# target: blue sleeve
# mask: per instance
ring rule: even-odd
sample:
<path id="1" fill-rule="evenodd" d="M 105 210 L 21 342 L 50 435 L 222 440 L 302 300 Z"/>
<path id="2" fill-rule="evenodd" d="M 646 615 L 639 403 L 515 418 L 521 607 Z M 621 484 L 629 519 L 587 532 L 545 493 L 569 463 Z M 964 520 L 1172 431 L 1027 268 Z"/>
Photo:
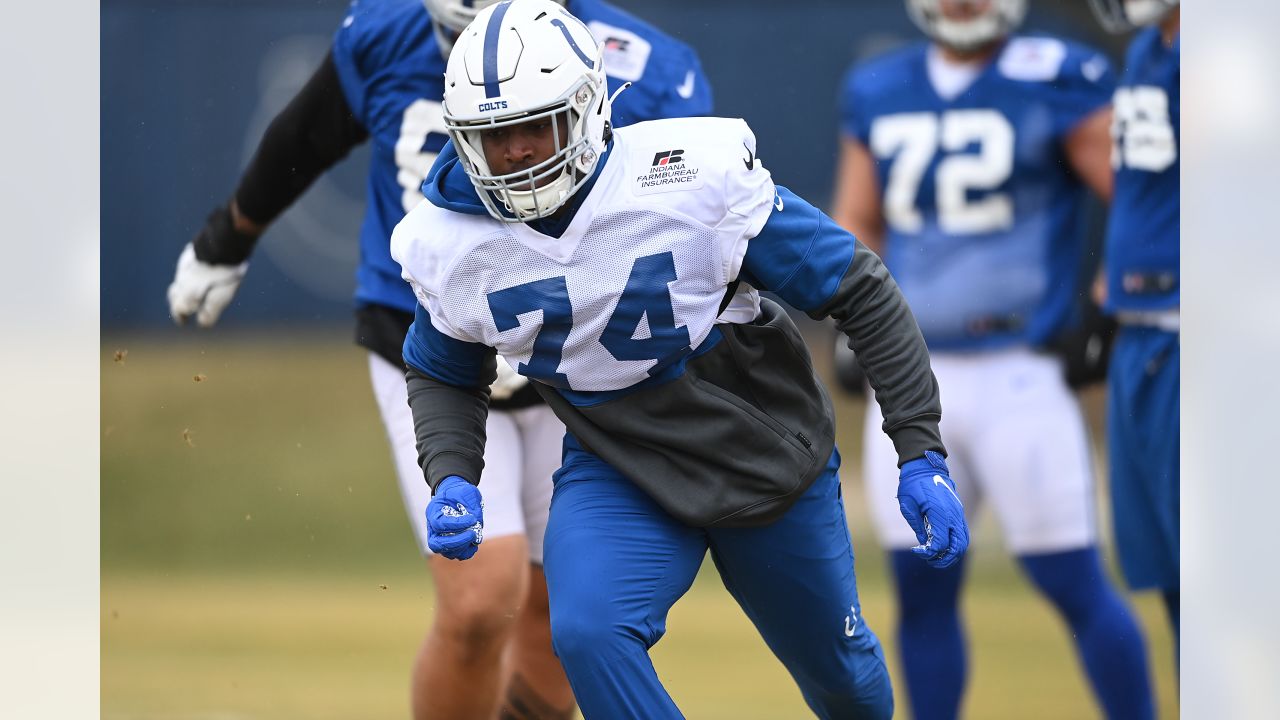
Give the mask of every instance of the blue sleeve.
<path id="1" fill-rule="evenodd" d="M 801 311 L 810 312 L 823 305 L 834 295 L 854 258 L 855 238 L 818 209 L 779 184 L 774 209 L 760 233 L 750 240 L 743 262 L 743 279 L 759 289 L 773 292 L 791 306 Z"/>
<path id="2" fill-rule="evenodd" d="M 425 375 L 442 383 L 456 387 L 483 388 L 492 383 L 495 375 L 494 363 L 495 349 L 482 344 L 465 342 L 449 337 L 435 328 L 426 309 L 419 303 L 415 311 L 415 318 L 406 336 L 403 347 L 403 358 L 408 365 Z"/>
<path id="3" fill-rule="evenodd" d="M 859 96 L 858 68 L 852 68 L 846 73 L 838 99 L 840 129 L 847 136 L 858 139 L 863 145 L 869 145 L 870 128 L 868 120 L 861 113 L 867 105 Z"/>
<path id="4" fill-rule="evenodd" d="M 693 117 L 711 115 L 713 101 L 710 83 L 701 65 L 699 57 L 690 47 L 681 45 L 678 52 L 672 52 L 671 73 L 672 80 L 655 109 L 655 118 Z"/>
<path id="5" fill-rule="evenodd" d="M 366 81 L 362 70 L 366 46 L 364 34 L 367 23 L 359 21 L 365 19 L 358 0 L 353 0 L 341 25 L 335 33 L 332 45 L 332 55 L 342 89 L 353 115 L 363 123 L 366 117 L 365 98 Z"/>
<path id="6" fill-rule="evenodd" d="M 1052 85 L 1053 95 L 1051 103 L 1054 119 L 1054 134 L 1060 136 L 1070 133 L 1079 123 L 1110 102 L 1116 86 L 1116 76 L 1112 63 L 1104 54 L 1090 47 L 1072 44 L 1069 48 L 1058 77 Z"/>

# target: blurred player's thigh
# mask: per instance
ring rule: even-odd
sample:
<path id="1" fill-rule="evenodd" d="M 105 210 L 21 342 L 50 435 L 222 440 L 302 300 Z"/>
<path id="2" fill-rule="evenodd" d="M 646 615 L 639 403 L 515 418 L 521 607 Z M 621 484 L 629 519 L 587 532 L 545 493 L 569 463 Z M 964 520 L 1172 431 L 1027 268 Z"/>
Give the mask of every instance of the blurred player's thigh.
<path id="1" fill-rule="evenodd" d="M 519 433 L 522 458 L 520 500 L 525 530 L 529 543 L 530 560 L 537 564 L 542 563 L 544 538 L 554 486 L 552 476 L 561 463 L 564 425 L 545 403 L 509 412 Z M 486 447 L 486 462 L 490 450 Z"/>
<path id="2" fill-rule="evenodd" d="M 1094 507 L 1094 480 L 1089 435 L 1078 401 L 1065 382 L 1060 358 L 1026 349 L 1015 349 L 986 355 L 965 379 L 972 394 L 968 399 L 972 426 L 966 429 L 966 452 L 976 475 L 1000 522 L 1008 548 L 1017 555 L 1059 552 L 1096 544 L 1097 522 Z"/>
<path id="3" fill-rule="evenodd" d="M 903 516 L 897 498 L 900 475 L 898 465 L 899 457 L 892 441 L 882 428 L 883 418 L 878 402 L 867 402 L 863 434 L 862 473 L 867 505 L 881 546 L 887 550 L 906 550 L 920 543 Z M 947 384 L 943 382 L 938 359 L 934 358 L 931 362 L 946 408 L 939 429 L 948 451 L 947 462 L 970 523 L 977 514 L 984 492 L 971 468 L 963 440 L 964 415 L 961 406 L 955 402 Z"/>
<path id="4" fill-rule="evenodd" d="M 1097 523 L 1093 505 L 1094 481 L 1089 437 L 1078 402 L 1065 383 L 1059 358 L 1020 348 L 980 353 L 934 353 L 930 360 L 947 408 L 939 427 L 968 517 L 975 517 L 984 498 L 990 498 L 1010 550 L 1016 554 L 1051 552 L 1082 547 L 1096 543 Z M 898 478 L 894 448 L 880 429 L 882 418 L 875 403 L 869 403 L 864 435 L 864 477 L 870 506 L 880 539 L 887 549 L 906 549 L 919 542 L 901 517 L 895 497 Z"/>
<path id="5" fill-rule="evenodd" d="M 419 464 L 413 422 L 408 402 L 404 371 L 372 352 L 369 357 L 371 381 L 391 447 L 400 491 L 412 530 L 424 555 L 429 555 L 425 511 L 432 495 Z M 515 534 L 524 535 L 526 527 L 520 487 L 525 464 L 519 427 L 511 412 L 492 411 L 485 426 L 488 438 L 485 451 L 485 467 L 482 478 L 485 495 L 485 538 L 493 538 Z"/>

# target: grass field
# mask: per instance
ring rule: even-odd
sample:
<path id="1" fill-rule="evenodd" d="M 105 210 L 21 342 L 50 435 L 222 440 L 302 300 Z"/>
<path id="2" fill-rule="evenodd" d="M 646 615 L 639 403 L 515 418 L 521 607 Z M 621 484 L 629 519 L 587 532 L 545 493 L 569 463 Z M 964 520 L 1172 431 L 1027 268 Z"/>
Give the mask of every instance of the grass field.
<path id="1" fill-rule="evenodd" d="M 308 336 L 187 335 L 183 343 L 104 335 L 102 353 L 102 685 L 102 716 L 110 720 L 241 720 L 275 718 L 406 718 L 407 672 L 413 653 L 430 620 L 434 599 L 393 482 L 390 458 L 368 387 L 364 352 L 345 343 L 346 329 Z M 1099 716 L 1077 666 L 1066 630 L 1047 605 L 1038 600 L 1003 553 L 989 518 L 978 518 L 965 606 L 971 643 L 967 718 L 1086 718 Z M 706 565 L 692 591 L 671 612 L 668 635 L 652 651 L 658 672 L 689 718 L 793 718 L 809 716 L 794 686 Z M 846 487 L 865 617 L 885 641 L 898 684 L 887 577 L 859 501 L 856 475 L 850 469 Z M 1156 599 L 1133 597 L 1147 635 L 1161 718 L 1178 717 L 1169 634 Z M 856 458 L 860 405 L 841 405 L 840 439 L 847 458 Z"/>

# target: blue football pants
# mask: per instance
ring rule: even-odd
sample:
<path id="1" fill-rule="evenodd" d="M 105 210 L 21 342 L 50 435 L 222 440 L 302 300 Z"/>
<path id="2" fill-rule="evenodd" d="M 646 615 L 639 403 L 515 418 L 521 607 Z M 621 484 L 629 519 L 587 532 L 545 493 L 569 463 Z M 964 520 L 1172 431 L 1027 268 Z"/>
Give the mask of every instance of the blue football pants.
<path id="1" fill-rule="evenodd" d="M 1108 435 L 1110 459 L 1110 484 L 1114 529 L 1121 567 L 1128 584 L 1135 589 L 1157 588 L 1164 591 L 1177 591 L 1180 585 L 1179 500 L 1180 481 L 1179 462 L 1180 403 L 1179 399 L 1180 335 L 1153 328 L 1122 326 L 1116 339 L 1110 369 L 1108 404 Z"/>
<path id="2" fill-rule="evenodd" d="M 854 573 L 854 559 L 838 481 L 839 454 L 834 453 L 826 471 L 783 517 L 766 527 L 706 529 L 685 526 L 669 516 L 642 491 L 601 460 L 570 448 L 566 442 L 566 463 L 557 474 L 544 546 L 544 565 L 549 591 L 553 646 L 562 663 L 585 718 L 633 718 L 650 720 L 683 717 L 657 677 L 647 651 L 664 635 L 668 610 L 690 587 L 708 549 L 726 587 L 795 680 L 811 710 L 820 718 L 891 718 L 893 710 L 892 690 L 880 643 L 862 617 Z"/>

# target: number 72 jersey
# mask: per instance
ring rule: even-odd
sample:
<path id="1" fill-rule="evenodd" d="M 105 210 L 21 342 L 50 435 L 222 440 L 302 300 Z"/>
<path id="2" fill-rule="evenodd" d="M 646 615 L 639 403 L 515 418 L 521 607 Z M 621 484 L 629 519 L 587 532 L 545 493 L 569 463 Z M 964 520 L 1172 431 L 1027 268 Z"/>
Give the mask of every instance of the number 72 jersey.
<path id="1" fill-rule="evenodd" d="M 1062 142 L 1079 122 L 1108 103 L 1114 84 L 1108 60 L 1094 50 L 1054 38 L 1017 36 L 1008 40 L 998 54 L 957 97 L 944 97 L 934 88 L 928 72 L 930 45 L 919 43 L 856 67 L 846 78 L 841 107 L 843 132 L 864 144 L 874 158 L 886 230 L 884 260 L 901 287 L 931 348 L 962 350 L 1016 343 L 1040 344 L 1054 335 L 1068 318 L 1081 247 L 1080 209 L 1085 189 L 1068 168 Z"/>

